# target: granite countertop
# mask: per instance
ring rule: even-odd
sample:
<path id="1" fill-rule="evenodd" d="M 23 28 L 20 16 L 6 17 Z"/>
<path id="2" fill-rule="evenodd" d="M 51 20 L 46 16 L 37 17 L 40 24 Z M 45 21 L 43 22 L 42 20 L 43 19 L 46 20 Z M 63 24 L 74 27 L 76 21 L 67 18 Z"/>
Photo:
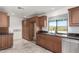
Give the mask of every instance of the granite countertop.
<path id="1" fill-rule="evenodd" d="M 67 42 L 78 43 L 79 43 L 79 40 L 77 39 L 72 38 L 74 39 L 66 39 L 62 38 L 62 39 L 65 43 L 65 40 Z"/>
<path id="2" fill-rule="evenodd" d="M 63 38 L 75 39 L 79 39 L 79 37 L 74 37 L 62 34 L 58 34 L 48 33 L 40 33 L 42 34 L 55 36 L 61 36 Z"/>
<path id="3" fill-rule="evenodd" d="M 77 40 L 77 37 L 70 37 L 66 35 L 57 34 L 47 33 L 42 33 L 40 34 L 49 35 L 56 36 L 60 36 L 61 37 L 63 41 L 75 43 L 79 43 L 79 40 Z M 70 38 L 71 38 L 71 39 L 70 40 Z M 79 38 L 78 37 L 78 39 L 79 39 Z"/>
<path id="4" fill-rule="evenodd" d="M 60 36 L 65 38 L 69 38 L 68 37 L 67 35 L 58 34 L 48 33 L 41 33 L 43 34 L 55 36 Z"/>
<path id="5" fill-rule="evenodd" d="M 44 32 L 46 31 L 42 31 L 37 34 L 39 34 L 50 35 L 55 36 L 59 36 L 63 38 L 72 39 L 79 39 L 79 37 L 75 37 L 62 34 L 57 34 L 47 32 L 49 31 Z"/>
<path id="6" fill-rule="evenodd" d="M 13 33 L 0 33 L 0 35 L 13 35 Z"/>

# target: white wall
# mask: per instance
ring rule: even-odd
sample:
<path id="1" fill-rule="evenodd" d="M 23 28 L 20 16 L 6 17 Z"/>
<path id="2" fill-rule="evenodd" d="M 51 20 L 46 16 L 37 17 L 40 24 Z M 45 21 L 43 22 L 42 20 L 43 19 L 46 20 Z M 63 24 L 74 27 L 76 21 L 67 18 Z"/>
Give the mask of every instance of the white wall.
<path id="1" fill-rule="evenodd" d="M 60 15 L 64 14 L 68 14 L 68 9 L 73 7 L 75 6 L 70 6 L 72 7 L 67 7 L 57 10 L 53 12 L 52 12 L 45 14 L 49 17 L 57 16 Z M 79 33 L 79 26 L 77 27 L 70 27 L 68 23 L 68 32 L 71 33 Z"/>
<path id="2" fill-rule="evenodd" d="M 14 34 L 14 37 L 12 38 L 17 39 L 21 39 L 22 37 L 22 33 L 21 35 L 22 31 L 22 27 L 21 23 L 22 25 L 21 21 L 22 23 L 22 18 L 15 16 L 10 16 L 10 23 L 9 32 Z"/>

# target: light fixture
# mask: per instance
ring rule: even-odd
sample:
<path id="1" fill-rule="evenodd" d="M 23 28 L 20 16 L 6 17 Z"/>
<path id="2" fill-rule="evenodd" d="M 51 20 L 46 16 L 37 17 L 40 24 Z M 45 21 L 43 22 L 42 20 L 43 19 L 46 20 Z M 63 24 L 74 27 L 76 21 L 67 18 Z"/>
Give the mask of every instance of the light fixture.
<path id="1" fill-rule="evenodd" d="M 17 7 L 17 9 L 25 9 L 22 7 Z"/>

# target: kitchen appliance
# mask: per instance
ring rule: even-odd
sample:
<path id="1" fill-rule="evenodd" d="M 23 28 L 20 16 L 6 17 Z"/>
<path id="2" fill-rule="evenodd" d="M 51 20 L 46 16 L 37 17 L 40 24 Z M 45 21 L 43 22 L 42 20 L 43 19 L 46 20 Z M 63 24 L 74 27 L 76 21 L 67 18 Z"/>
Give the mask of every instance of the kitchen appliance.
<path id="1" fill-rule="evenodd" d="M 71 39 L 78 39 L 79 41 L 79 33 L 68 33 L 68 38 Z"/>

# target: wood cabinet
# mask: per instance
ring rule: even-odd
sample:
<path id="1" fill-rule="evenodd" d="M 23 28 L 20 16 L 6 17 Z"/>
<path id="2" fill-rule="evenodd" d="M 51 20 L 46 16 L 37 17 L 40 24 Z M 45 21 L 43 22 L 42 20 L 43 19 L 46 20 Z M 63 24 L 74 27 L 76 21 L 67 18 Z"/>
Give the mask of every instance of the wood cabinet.
<path id="1" fill-rule="evenodd" d="M 3 34 L 5 35 L 0 35 L 0 50 L 10 48 L 13 46 L 13 34 Z"/>
<path id="2" fill-rule="evenodd" d="M 39 19 L 40 23 L 41 28 L 42 27 L 46 27 L 47 25 L 47 16 L 43 16 L 39 17 L 40 21 Z"/>
<path id="3" fill-rule="evenodd" d="M 79 7 L 77 7 L 69 9 L 69 25 L 72 26 L 79 26 Z"/>
<path id="4" fill-rule="evenodd" d="M 9 32 L 9 28 L 7 27 L 0 27 L 0 33 L 8 33 Z"/>
<path id="5" fill-rule="evenodd" d="M 9 48 L 13 46 L 13 34 L 10 34 L 9 31 L 9 16 L 4 12 L 0 12 L 0 49 L 5 49 Z"/>
<path id="6" fill-rule="evenodd" d="M 37 22 L 35 21 L 38 20 L 38 16 L 34 16 L 34 17 L 28 19 L 30 19 L 29 22 L 33 23 Z"/>
<path id="7" fill-rule="evenodd" d="M 29 40 L 33 40 L 34 34 L 34 24 L 33 23 L 29 23 L 28 29 L 29 27 L 28 31 L 29 29 L 29 34 L 28 32 L 29 36 Z"/>
<path id="8" fill-rule="evenodd" d="M 37 34 L 37 38 L 36 43 L 42 47 L 43 47 L 53 52 L 58 53 L 62 52 L 62 46 L 61 37 L 57 36 L 53 35 L 55 36 L 52 35 L 44 34 Z"/>
<path id="9" fill-rule="evenodd" d="M 34 16 L 34 17 L 26 19 L 22 21 L 22 37 L 25 39 L 29 40 L 33 40 L 34 36 L 38 30 L 39 31 L 42 30 L 42 27 L 46 27 L 47 23 L 47 16 L 43 16 L 39 17 L 38 16 Z M 36 31 L 35 33 L 35 29 L 36 27 Z M 34 26 L 35 26 L 35 27 L 34 28 Z M 35 37 L 36 37 L 36 36 L 35 35 Z"/>
<path id="10" fill-rule="evenodd" d="M 33 39 L 33 28 L 34 30 L 33 24 L 28 21 L 29 20 L 24 20 L 22 23 L 22 36 L 24 39 L 31 40 Z"/>
<path id="11" fill-rule="evenodd" d="M 6 13 L 2 12 L 0 12 L 0 27 L 9 27 L 9 18 Z"/>
<path id="12" fill-rule="evenodd" d="M 47 16 L 42 16 L 37 19 L 39 20 L 36 20 L 36 23 L 38 27 L 43 28 L 41 27 L 46 27 L 47 25 Z"/>

